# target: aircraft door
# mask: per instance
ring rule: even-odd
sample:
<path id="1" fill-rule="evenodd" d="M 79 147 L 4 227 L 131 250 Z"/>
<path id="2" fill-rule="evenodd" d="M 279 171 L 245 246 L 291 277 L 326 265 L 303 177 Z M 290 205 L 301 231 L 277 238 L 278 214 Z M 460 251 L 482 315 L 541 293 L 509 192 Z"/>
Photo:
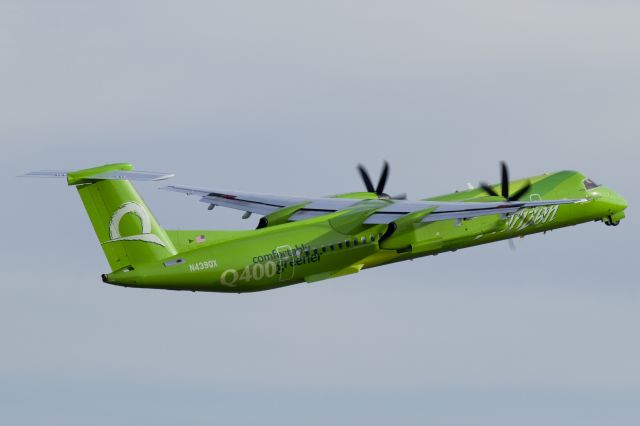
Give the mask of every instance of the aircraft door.
<path id="1" fill-rule="evenodd" d="M 280 270 L 279 281 L 286 281 L 290 280 L 294 277 L 295 263 L 296 258 L 293 250 L 290 245 L 277 246 L 277 250 L 279 257 L 279 268 Z"/>

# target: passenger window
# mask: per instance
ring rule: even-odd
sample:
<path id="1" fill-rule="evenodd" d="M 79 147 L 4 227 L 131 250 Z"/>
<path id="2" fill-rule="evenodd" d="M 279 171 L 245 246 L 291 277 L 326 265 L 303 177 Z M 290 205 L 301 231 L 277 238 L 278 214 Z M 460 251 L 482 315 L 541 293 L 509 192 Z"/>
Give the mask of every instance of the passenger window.
<path id="1" fill-rule="evenodd" d="M 370 240 L 371 242 L 375 242 L 375 237 L 374 235 L 370 235 Z"/>
<path id="2" fill-rule="evenodd" d="M 321 249 L 324 254 L 327 250 L 326 246 L 324 245 L 322 245 Z"/>
<path id="3" fill-rule="evenodd" d="M 354 238 L 353 242 L 354 246 L 357 246 L 358 244 L 358 239 L 356 238 Z"/>
<path id="4" fill-rule="evenodd" d="M 318 254 L 318 249 L 316 248 L 313 249 L 313 254 L 316 255 Z"/>
<path id="5" fill-rule="evenodd" d="M 343 246 L 342 242 L 339 242 L 338 244 L 338 248 L 341 249 L 343 248 Z"/>
<path id="6" fill-rule="evenodd" d="M 365 236 L 364 235 L 361 239 L 361 241 L 364 245 L 367 241 L 367 240 Z"/>
<path id="7" fill-rule="evenodd" d="M 329 247 L 331 251 L 334 251 L 335 247 L 334 248 L 334 244 L 330 244 Z"/>
<path id="8" fill-rule="evenodd" d="M 345 240 L 345 245 L 348 249 L 350 246 L 350 240 Z"/>

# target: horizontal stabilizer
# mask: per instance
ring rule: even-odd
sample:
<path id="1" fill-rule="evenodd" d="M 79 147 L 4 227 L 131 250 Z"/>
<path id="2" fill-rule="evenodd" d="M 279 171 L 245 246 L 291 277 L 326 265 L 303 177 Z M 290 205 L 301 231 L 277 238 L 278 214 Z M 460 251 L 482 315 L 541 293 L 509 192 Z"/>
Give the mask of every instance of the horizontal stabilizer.
<path id="1" fill-rule="evenodd" d="M 112 171 L 98 174 L 90 177 L 91 179 L 102 180 L 121 180 L 144 181 L 156 181 L 168 179 L 175 176 L 173 173 L 146 171 L 123 171 L 120 170 L 116 171 Z"/>
<path id="2" fill-rule="evenodd" d="M 66 178 L 68 173 L 68 172 L 64 171 L 45 170 L 41 171 L 35 171 L 27 173 L 23 175 L 17 177 L 25 177 L 48 178 Z"/>
<path id="3" fill-rule="evenodd" d="M 113 164 L 89 169 L 73 171 L 53 170 L 34 171 L 18 177 L 53 178 L 66 178 L 70 185 L 89 183 L 93 181 L 108 180 L 150 181 L 157 181 L 167 179 L 175 175 L 171 173 L 147 171 L 132 170 L 133 166 L 126 164 Z"/>

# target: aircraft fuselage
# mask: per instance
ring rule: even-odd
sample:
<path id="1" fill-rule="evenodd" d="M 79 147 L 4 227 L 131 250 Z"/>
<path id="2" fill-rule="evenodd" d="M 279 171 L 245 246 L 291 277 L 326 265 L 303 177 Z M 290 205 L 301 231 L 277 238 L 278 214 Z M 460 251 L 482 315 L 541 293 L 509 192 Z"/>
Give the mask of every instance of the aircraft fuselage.
<path id="1" fill-rule="evenodd" d="M 561 172 L 512 182 L 514 188 L 529 180 L 533 183 L 532 196 L 541 199 L 584 198 L 584 203 L 528 208 L 507 216 L 485 216 L 461 221 L 449 220 L 430 223 L 396 221 L 393 225 L 363 225 L 361 219 L 371 209 L 375 209 L 380 200 L 365 200 L 356 208 L 298 222 L 293 222 L 251 231 L 239 231 L 230 239 L 208 237 L 206 231 L 183 231 L 181 238 L 189 248 L 169 258 L 125 268 L 103 276 L 104 281 L 112 284 L 133 287 L 196 291 L 231 292 L 241 293 L 266 290 L 303 282 L 312 282 L 357 272 L 364 269 L 494 242 L 598 220 L 616 224 L 623 217 L 627 202 L 607 187 L 586 188 L 584 184 L 585 176 L 576 172 Z M 430 199 L 440 201 L 481 201 L 487 198 L 480 190 L 468 190 Z"/>

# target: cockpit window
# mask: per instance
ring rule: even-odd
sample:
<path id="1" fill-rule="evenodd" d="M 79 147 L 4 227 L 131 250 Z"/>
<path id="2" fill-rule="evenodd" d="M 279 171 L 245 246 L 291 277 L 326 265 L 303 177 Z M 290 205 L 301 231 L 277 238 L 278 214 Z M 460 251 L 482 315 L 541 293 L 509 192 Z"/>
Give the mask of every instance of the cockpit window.
<path id="1" fill-rule="evenodd" d="M 583 183 L 584 183 L 585 188 L 588 190 L 596 188 L 600 186 L 600 185 L 594 182 L 593 180 L 589 179 L 585 179 Z"/>

